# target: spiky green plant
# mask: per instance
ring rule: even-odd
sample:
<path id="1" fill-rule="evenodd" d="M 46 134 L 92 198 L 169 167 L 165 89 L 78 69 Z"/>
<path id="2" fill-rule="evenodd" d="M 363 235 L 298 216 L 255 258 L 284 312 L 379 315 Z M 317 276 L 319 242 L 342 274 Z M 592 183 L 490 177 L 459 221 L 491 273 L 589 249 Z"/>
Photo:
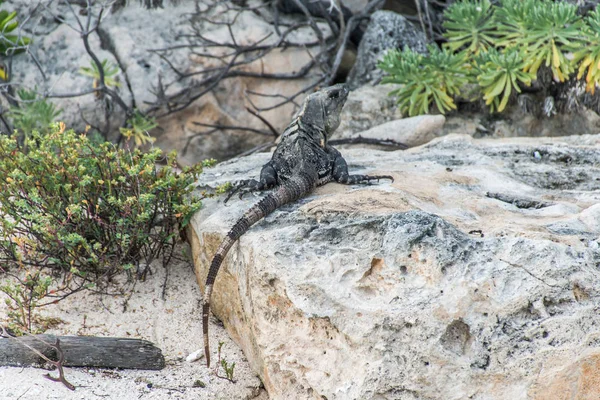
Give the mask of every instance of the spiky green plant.
<path id="1" fill-rule="evenodd" d="M 149 135 L 149 131 L 159 126 L 154 118 L 147 117 L 137 110 L 136 110 L 131 118 L 127 122 L 127 127 L 120 128 L 121 134 L 128 140 L 133 139 L 136 146 L 141 146 L 145 144 L 151 144 L 157 139 Z"/>
<path id="2" fill-rule="evenodd" d="M 16 11 L 10 12 L 1 9 L 0 14 L 0 55 L 6 56 L 24 51 L 23 47 L 28 45 L 31 41 L 31 39 L 25 36 L 13 33 L 20 23 L 15 19 L 17 15 Z M 6 76 L 2 74 L 4 76 L 0 76 L 3 80 L 6 80 Z M 0 6 L 4 1 L 5 0 L 0 0 Z"/>
<path id="3" fill-rule="evenodd" d="M 582 41 L 582 33 L 584 26 L 582 19 L 577 14 L 577 6 L 564 2 L 556 2 L 545 0 L 538 0 L 530 10 L 525 22 L 525 32 L 522 36 L 514 40 L 515 44 L 525 50 L 527 65 L 524 70 L 536 74 L 542 64 L 551 68 L 555 80 L 562 82 L 575 70 L 573 64 L 568 58 L 569 53 L 578 50 Z"/>
<path id="4" fill-rule="evenodd" d="M 516 45 L 518 40 L 525 36 L 530 28 L 530 20 L 534 10 L 537 6 L 540 0 L 501 0 L 501 6 L 495 8 L 494 14 L 496 25 L 498 40 L 494 42 L 494 47 L 506 47 Z"/>
<path id="5" fill-rule="evenodd" d="M 500 0 L 499 4 L 492 5 L 489 0 L 459 0 L 450 6 L 444 13 L 447 43 L 443 46 L 449 52 L 441 56 L 439 51 L 432 50 L 430 56 L 423 56 L 408 52 L 390 52 L 378 66 L 390 75 L 383 79 L 382 83 L 398 83 L 403 85 L 391 93 L 398 96 L 399 106 L 411 115 L 428 112 L 430 103 L 435 103 L 442 113 L 455 108 L 453 97 L 459 93 L 462 76 L 468 76 L 467 82 L 477 82 L 481 88 L 481 95 L 493 112 L 505 110 L 512 93 L 536 79 L 539 69 L 544 66 L 550 70 L 555 81 L 564 82 L 577 70 L 579 80 L 585 75 L 587 91 L 593 93 L 600 82 L 600 12 L 593 11 L 584 19 L 577 14 L 577 7 L 569 2 L 546 0 Z M 461 57 L 470 61 L 466 68 L 457 61 Z M 458 54 L 451 53 L 459 50 Z"/>
<path id="6" fill-rule="evenodd" d="M 445 20 L 442 25 L 446 30 L 444 36 L 449 40 L 444 46 L 453 51 L 459 50 L 464 47 L 468 53 L 477 54 L 492 47 L 496 36 L 496 27 L 494 22 L 493 11 L 489 0 L 478 0 L 474 1 L 462 0 L 454 3 L 446 9 L 444 14 Z"/>
<path id="7" fill-rule="evenodd" d="M 581 79 L 585 73 L 586 79 L 586 91 L 590 92 L 594 95 L 596 86 L 600 83 L 600 14 L 595 10 L 588 14 L 585 21 L 587 26 L 583 33 L 585 42 L 581 49 L 574 54 L 573 63 L 579 65 L 577 78 Z"/>
<path id="8" fill-rule="evenodd" d="M 119 72 L 119 68 L 115 65 L 110 62 L 106 59 L 101 61 L 101 65 L 104 75 L 104 83 L 108 88 L 114 87 L 118 87 L 122 85 L 116 80 L 116 76 Z M 81 67 L 79 71 L 83 75 L 88 76 L 93 78 L 93 89 L 98 88 L 100 79 L 100 71 L 97 65 L 94 61 L 90 61 L 90 67 Z"/>
<path id="9" fill-rule="evenodd" d="M 390 95 L 397 97 L 398 104 L 402 112 L 407 112 L 411 116 L 429 112 L 430 106 L 433 102 L 441 113 L 457 108 L 451 96 L 458 94 L 461 86 L 467 83 L 469 79 L 466 72 L 464 54 L 454 54 L 446 49 L 441 50 L 434 45 L 428 46 L 429 56 L 425 56 L 409 49 L 402 51 L 392 50 L 388 52 L 378 64 L 379 68 L 390 74 L 382 79 L 382 83 L 393 83 L 402 85 L 397 89 L 391 91 Z"/>
<path id="10" fill-rule="evenodd" d="M 49 132 L 51 123 L 55 121 L 62 112 L 62 109 L 58 109 L 55 105 L 48 100 L 43 98 L 39 98 L 37 94 L 34 90 L 18 89 L 17 94 L 20 99 L 19 106 L 13 106 L 9 109 L 8 116 L 19 133 L 24 136 L 25 140 L 29 137 L 32 131 L 36 130 L 43 134 Z"/>
<path id="11" fill-rule="evenodd" d="M 523 72 L 527 63 L 524 58 L 523 53 L 514 48 L 508 48 L 502 52 L 492 49 L 480 56 L 476 61 L 478 73 L 477 80 L 482 89 L 483 97 L 492 112 L 502 112 L 506 106 L 513 90 L 521 93 L 520 84 L 529 86 L 536 76 L 531 72 Z"/>

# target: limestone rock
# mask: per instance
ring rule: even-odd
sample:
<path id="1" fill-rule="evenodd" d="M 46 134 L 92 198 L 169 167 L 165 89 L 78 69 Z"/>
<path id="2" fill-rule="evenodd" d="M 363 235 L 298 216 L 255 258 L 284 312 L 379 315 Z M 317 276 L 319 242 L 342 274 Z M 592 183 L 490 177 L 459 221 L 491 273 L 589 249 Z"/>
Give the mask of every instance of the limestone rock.
<path id="1" fill-rule="evenodd" d="M 428 142 L 437 137 L 442 136 L 443 132 L 442 129 L 446 120 L 443 115 L 422 115 L 419 116 L 395 120 L 381 124 L 362 132 L 356 134 L 344 136 L 350 138 L 360 136 L 364 138 L 387 140 L 393 140 L 404 144 L 411 148 Z"/>
<path id="2" fill-rule="evenodd" d="M 451 135 L 403 152 L 382 152 L 360 149 L 344 152 L 353 173 L 393 174 L 395 183 L 383 182 L 365 187 L 328 184 L 301 201 L 281 208 L 250 229 L 232 248 L 221 269 L 213 293 L 213 310 L 242 348 L 273 399 L 501 399 L 596 398 L 600 396 L 598 360 L 600 352 L 600 249 L 597 205 L 600 200 L 600 137 L 475 140 L 465 135 Z M 193 219 L 190 227 L 197 278 L 203 287 L 206 270 L 219 243 L 233 223 L 257 200 L 249 195 L 241 201 L 234 197 L 225 208 L 221 198 L 205 200 L 205 206 Z M 204 173 L 199 186 L 212 186 L 231 180 L 255 177 L 270 155 L 260 154 L 224 163 Z M 580 220 L 580 230 L 555 230 L 551 226 Z"/>
<path id="3" fill-rule="evenodd" d="M 426 44 L 427 40 L 423 32 L 412 24 L 402 16 L 393 12 L 380 10 L 372 14 L 368 27 L 359 46 L 356 63 L 349 75 L 348 82 L 353 89 L 367 83 L 375 83 L 380 80 L 382 76 L 382 72 L 376 68 L 377 62 L 385 53 L 388 49 L 403 49 L 407 47 L 415 51 L 423 53 L 427 52 Z"/>
<path id="4" fill-rule="evenodd" d="M 365 131 L 373 127 L 392 120 L 400 119 L 402 116 L 394 100 L 388 94 L 392 89 L 389 84 L 384 86 L 378 85 L 374 86 L 366 84 L 350 92 L 346 103 L 342 111 L 342 119 L 339 127 L 334 134 L 333 139 L 345 138 L 357 136 L 361 132 Z"/>

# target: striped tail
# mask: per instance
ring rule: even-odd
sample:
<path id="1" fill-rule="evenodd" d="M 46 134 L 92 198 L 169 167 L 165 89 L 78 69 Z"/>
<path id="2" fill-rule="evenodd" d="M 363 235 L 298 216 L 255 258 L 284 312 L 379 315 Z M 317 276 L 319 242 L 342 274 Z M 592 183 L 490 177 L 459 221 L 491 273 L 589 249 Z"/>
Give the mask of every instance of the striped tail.
<path id="1" fill-rule="evenodd" d="M 203 299 L 203 311 L 202 315 L 204 344 L 207 367 L 210 367 L 209 335 L 208 334 L 208 322 L 210 307 L 210 300 L 213 287 L 216 277 L 223 260 L 232 246 L 251 226 L 283 205 L 294 201 L 309 193 L 316 186 L 317 178 L 305 173 L 295 176 L 266 196 L 244 214 L 235 224 L 221 243 L 211 263 L 207 277 Z"/>

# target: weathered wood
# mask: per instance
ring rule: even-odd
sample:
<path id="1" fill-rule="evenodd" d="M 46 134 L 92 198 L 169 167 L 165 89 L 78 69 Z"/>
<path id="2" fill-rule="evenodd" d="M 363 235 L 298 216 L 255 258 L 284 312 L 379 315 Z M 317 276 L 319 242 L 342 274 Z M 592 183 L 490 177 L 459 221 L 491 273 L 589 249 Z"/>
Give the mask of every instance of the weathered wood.
<path id="1" fill-rule="evenodd" d="M 60 347 L 64 353 L 65 359 L 64 366 L 76 366 L 133 369 L 158 370 L 164 368 L 165 362 L 161 350 L 148 341 L 137 339 L 106 337 L 72 336 L 36 335 L 13 338 L 0 338 L 0 366 L 27 366 L 44 364 L 45 360 L 23 344 L 31 346 L 52 360 L 58 360 L 56 349 L 36 339 L 40 339 L 47 343 L 54 345 L 57 338 L 60 339 Z"/>

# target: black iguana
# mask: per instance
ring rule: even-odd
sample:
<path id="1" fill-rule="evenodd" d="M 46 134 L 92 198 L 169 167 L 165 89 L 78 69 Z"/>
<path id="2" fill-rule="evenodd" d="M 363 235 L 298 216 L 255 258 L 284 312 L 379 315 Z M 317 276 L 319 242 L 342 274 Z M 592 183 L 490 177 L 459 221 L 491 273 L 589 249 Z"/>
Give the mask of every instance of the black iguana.
<path id="1" fill-rule="evenodd" d="M 382 179 L 394 179 L 390 176 L 349 175 L 347 164 L 339 151 L 327 144 L 328 139 L 340 123 L 341 111 L 349 93 L 348 85 L 338 84 L 324 89 L 307 96 L 300 112 L 282 134 L 281 139 L 270 161 L 262 167 L 259 181 L 252 179 L 239 182 L 229 194 L 226 201 L 236 192 L 241 190 L 240 197 L 247 192 L 276 188 L 273 192 L 266 196 L 244 214 L 235 224 L 219 246 L 211 263 L 207 278 L 203 300 L 203 329 L 205 352 L 207 366 L 210 366 L 208 327 L 211 294 L 218 271 L 231 246 L 255 223 L 275 210 L 308 194 L 316 187 L 334 181 L 344 184 L 354 184 Z"/>

